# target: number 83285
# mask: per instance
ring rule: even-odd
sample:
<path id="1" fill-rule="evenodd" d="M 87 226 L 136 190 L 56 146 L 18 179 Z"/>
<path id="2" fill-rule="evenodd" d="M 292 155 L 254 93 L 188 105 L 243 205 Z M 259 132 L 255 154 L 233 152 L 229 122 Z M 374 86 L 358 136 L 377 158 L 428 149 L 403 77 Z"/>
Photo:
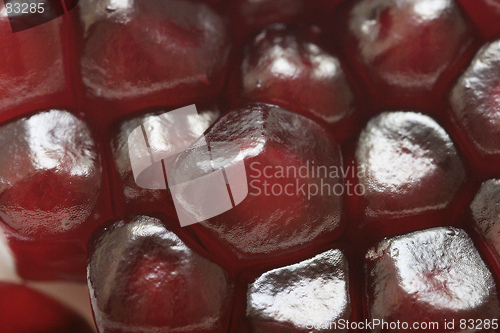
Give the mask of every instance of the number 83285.
<path id="1" fill-rule="evenodd" d="M 25 3 L 27 2 L 21 3 L 16 2 L 12 3 L 7 3 L 5 6 L 8 15 L 9 14 L 33 14 L 37 13 L 41 14 L 41 13 L 45 12 L 44 3 Z"/>

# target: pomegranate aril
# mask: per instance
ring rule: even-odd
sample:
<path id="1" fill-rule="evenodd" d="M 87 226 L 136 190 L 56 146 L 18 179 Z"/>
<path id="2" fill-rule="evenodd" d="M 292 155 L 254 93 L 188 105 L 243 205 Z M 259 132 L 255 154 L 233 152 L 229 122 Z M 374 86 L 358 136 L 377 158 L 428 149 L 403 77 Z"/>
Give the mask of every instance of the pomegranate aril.
<path id="1" fill-rule="evenodd" d="M 166 229 L 159 219 L 147 216 L 132 216 L 106 227 L 93 237 L 88 272 L 88 280 L 93 310 L 99 332 L 204 332 L 222 332 L 227 328 L 232 300 L 233 284 L 224 270 L 212 262 L 191 250 L 172 232 Z"/>
<path id="2" fill-rule="evenodd" d="M 139 126 L 143 126 L 147 139 L 147 143 L 150 149 L 159 153 L 175 152 L 178 147 L 174 146 L 181 140 L 187 136 L 194 138 L 200 137 L 207 128 L 220 116 L 220 112 L 216 106 L 200 109 L 199 116 L 200 123 L 191 121 L 194 119 L 187 117 L 183 119 L 170 117 L 167 111 L 162 110 L 136 116 L 113 125 L 113 137 L 111 145 L 114 159 L 114 166 L 111 178 L 114 194 L 114 201 L 116 209 L 120 214 L 132 214 L 151 211 L 161 211 L 170 216 L 175 217 L 174 207 L 171 199 L 166 189 L 148 189 L 138 186 L 134 177 L 130 157 L 129 139 L 132 132 Z"/>
<path id="3" fill-rule="evenodd" d="M 74 98 L 65 68 L 63 36 L 67 33 L 64 29 L 68 28 L 64 20 L 60 18 L 34 28 L 16 33 L 12 32 L 4 3 L 0 3 L 0 121 L 4 121 L 13 117 L 38 109 L 55 106 L 70 106 Z"/>
<path id="4" fill-rule="evenodd" d="M 443 83 L 439 80 L 470 48 L 473 43 L 474 35 L 467 21 L 462 16 L 460 8 L 453 0 L 418 0 L 414 1 L 396 0 L 362 0 L 354 2 L 347 1 L 345 6 L 339 12 L 338 24 L 333 31 L 340 42 L 339 48 L 345 51 L 346 58 L 366 83 L 372 101 L 379 107 L 419 107 L 433 108 L 440 99 L 451 77 L 448 73 Z"/>
<path id="5" fill-rule="evenodd" d="M 235 268 L 255 263 L 281 259 L 305 249 L 315 247 L 337 238 L 343 229 L 341 223 L 343 196 L 342 159 L 339 147 L 322 127 L 305 117 L 277 106 L 262 104 L 257 104 L 234 110 L 219 119 L 205 134 L 207 144 L 224 142 L 236 145 L 241 149 L 237 159 L 245 165 L 247 179 L 237 179 L 248 186 L 248 196 L 233 208 L 192 227 L 204 245 Z M 207 174 L 207 170 L 212 170 L 212 162 L 205 152 L 206 146 L 188 151 L 180 155 L 169 174 L 169 182 L 183 179 L 187 181 Z M 319 175 L 316 169 L 314 176 L 310 169 L 319 167 L 323 168 Z M 221 160 L 230 156 L 219 156 Z"/>
<path id="6" fill-rule="evenodd" d="M 49 333 L 92 333 L 93 331 L 83 318 L 61 304 L 47 296 L 25 286 L 11 283 L 0 282 L 0 328 L 3 333 L 20 333 L 24 332 Z"/>
<path id="7" fill-rule="evenodd" d="M 465 144 L 472 161 L 476 163 L 478 167 L 493 168 L 497 171 L 500 164 L 500 39 L 483 47 L 478 53 L 465 73 L 459 78 L 450 95 L 450 100 L 452 107 L 451 117 L 459 128 L 459 136 Z"/>
<path id="8" fill-rule="evenodd" d="M 243 51 L 243 57 L 237 69 L 233 84 L 229 93 L 234 100 L 233 105 L 251 102 L 264 102 L 278 105 L 307 116 L 315 118 L 327 124 L 334 124 L 346 118 L 354 112 L 354 97 L 338 58 L 328 53 L 302 35 L 306 33 L 281 25 L 276 25 L 264 29 L 245 45 Z"/>
<path id="9" fill-rule="evenodd" d="M 92 106 L 90 110 L 100 122 L 137 110 L 159 106 L 174 106 L 214 99 L 223 87 L 230 48 L 230 41 L 225 20 L 207 5 L 199 2 L 183 0 L 156 1 L 154 0 L 121 2 L 109 1 L 82 1 L 79 5 L 85 32 L 81 61 L 83 80 Z"/>
<path id="10" fill-rule="evenodd" d="M 330 250 L 296 264 L 274 269 L 263 274 L 248 286 L 246 316 L 247 331 L 256 333 L 293 332 L 332 332 L 332 323 L 350 319 L 351 313 L 351 303 L 349 291 L 348 266 L 346 258 L 340 250 Z M 334 329 L 335 332 L 348 332 L 341 329 Z M 237 332 L 243 332 L 241 326 Z"/>
<path id="11" fill-rule="evenodd" d="M 497 273 L 500 277 L 500 180 L 496 179 L 492 179 L 483 183 L 481 187 L 470 206 L 475 228 L 479 233 L 486 246 L 492 255 L 491 258 L 491 262 L 495 264 Z"/>
<path id="12" fill-rule="evenodd" d="M 375 248 L 370 250 L 366 257 L 367 290 L 369 317 L 388 323 L 407 322 L 409 327 L 403 329 L 378 325 L 371 332 L 401 332 L 413 328 L 413 323 L 424 324 L 437 322 L 440 326 L 432 328 L 437 332 L 465 332 L 464 328 L 459 329 L 460 320 L 476 320 L 497 318 L 500 311 L 500 306 L 494 278 L 482 259 L 468 235 L 462 230 L 449 227 L 441 227 L 412 233 L 384 240 Z M 454 330 L 445 326 L 445 322 L 455 321 Z M 431 327 L 423 328 L 411 331 L 426 332 Z M 486 332 L 497 332 L 493 328 L 484 330 Z"/>
<path id="13" fill-rule="evenodd" d="M 66 111 L 50 110 L 11 122 L 0 127 L 0 172 L 1 176 L 0 199 L 1 224 L 4 228 L 16 258 L 18 271 L 24 278 L 39 279 L 65 278 L 84 279 L 86 262 L 86 243 L 99 218 L 110 211 L 103 187 L 103 177 L 96 145 L 89 130 L 84 122 Z"/>
<path id="14" fill-rule="evenodd" d="M 380 239 L 385 236 L 393 235 L 439 225 L 449 209 L 450 204 L 465 179 L 465 172 L 460 159 L 448 134 L 431 118 L 423 114 L 412 112 L 385 112 L 370 120 L 360 136 L 355 153 L 358 181 L 364 192 L 360 197 L 354 196 L 348 198 L 355 202 L 351 213 L 358 217 L 352 219 L 361 222 L 354 237 L 360 237 L 359 232 L 370 239 Z"/>

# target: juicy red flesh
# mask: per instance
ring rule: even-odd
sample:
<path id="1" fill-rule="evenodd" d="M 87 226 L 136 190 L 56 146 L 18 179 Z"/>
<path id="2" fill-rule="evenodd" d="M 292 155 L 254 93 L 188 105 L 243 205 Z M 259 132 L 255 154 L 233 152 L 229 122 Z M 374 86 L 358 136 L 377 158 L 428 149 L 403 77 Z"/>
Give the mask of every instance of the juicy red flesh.
<path id="1" fill-rule="evenodd" d="M 97 325 L 101 332 L 171 330 L 203 332 L 253 332 L 332 331 L 328 328 L 303 329 L 304 319 L 317 319 L 315 324 L 338 318 L 356 320 L 371 318 L 412 322 L 499 318 L 498 287 L 500 272 L 498 221 L 499 135 L 498 40 L 500 29 L 497 0 L 202 0 L 136 1 L 87 0 L 66 15 L 44 25 L 15 34 L 10 32 L 4 6 L 0 4 L 0 137 L 6 140 L 0 147 L 0 199 L 2 226 L 14 255 L 18 273 L 25 279 L 82 279 L 87 261 L 87 239 L 102 221 L 138 213 L 98 232 L 94 238 L 89 279 Z M 331 196 L 249 196 L 233 209 L 199 224 L 181 229 L 170 191 L 140 189 L 132 176 L 127 141 L 130 131 L 160 113 L 194 103 L 212 126 L 206 134 L 207 142 L 231 140 L 243 151 L 248 179 L 285 187 L 297 177 L 257 176 L 248 163 L 259 162 L 261 167 L 289 166 L 297 169 L 314 160 L 315 165 L 343 166 L 345 174 L 325 179 L 331 185 L 365 185 L 367 193 Z M 173 178 L 193 177 L 207 171 L 205 156 L 192 149 L 181 155 Z M 55 124 L 49 118 L 30 131 L 27 116 L 54 109 L 71 111 L 71 124 Z M 331 280 L 350 285 L 327 300 L 312 292 L 306 298 L 300 290 Z M 69 148 L 47 154 L 37 148 L 47 140 L 53 146 L 63 131 L 69 133 Z M 158 123 L 152 146 L 169 144 Z M 17 311 L 8 295 L 7 319 L 18 320 Z M 321 185 L 319 177 L 298 177 L 305 185 Z M 382 122 L 384 116 L 404 113 L 404 121 Z M 344 255 L 334 263 L 324 260 L 325 253 L 340 253 Z M 91 172 L 76 177 L 83 167 L 79 157 L 88 160 Z M 319 310 L 324 310 L 347 304 L 336 316 Z M 43 317 L 22 322 L 43 328 Z M 370 173 L 359 176 L 359 164 L 368 165 Z M 91 136 L 91 154 L 80 154 Z M 293 313 L 299 306 L 309 318 Z M 288 292 L 299 297 L 284 301 Z M 331 137 L 337 137 L 342 153 Z M 197 167 L 182 161 L 198 161 Z M 214 197 L 214 191 L 199 197 Z M 160 220 L 142 215 L 162 216 Z"/>
<path id="2" fill-rule="evenodd" d="M 146 216 L 133 216 L 124 220 L 116 222 L 97 235 L 91 245 L 93 249 L 90 258 L 88 273 L 92 304 L 97 325 L 100 332 L 137 332 L 152 330 L 164 332 L 170 331 L 194 332 L 222 332 L 228 325 L 232 294 L 232 282 L 223 269 L 190 249 L 172 232 L 166 229 L 159 219 Z"/>
<path id="3" fill-rule="evenodd" d="M 2 332 L 10 333 L 23 332 L 50 333 L 92 333 L 93 331 L 84 319 L 63 305 L 52 299 L 38 292 L 23 285 L 1 282 L 0 285 L 0 325 Z"/>

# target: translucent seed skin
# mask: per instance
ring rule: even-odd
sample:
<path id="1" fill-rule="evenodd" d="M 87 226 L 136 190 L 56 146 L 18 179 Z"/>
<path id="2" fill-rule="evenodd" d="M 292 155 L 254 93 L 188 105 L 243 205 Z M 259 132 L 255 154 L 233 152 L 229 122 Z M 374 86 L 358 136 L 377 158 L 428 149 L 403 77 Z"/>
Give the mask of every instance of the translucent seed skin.
<path id="1" fill-rule="evenodd" d="M 444 327 L 445 320 L 449 322 L 454 319 L 457 324 L 460 319 L 495 319 L 500 310 L 500 305 L 495 281 L 469 236 L 462 230 L 450 227 L 440 227 L 416 232 L 384 240 L 366 254 L 367 295 L 368 299 L 369 317 L 392 322 L 400 321 L 409 323 L 438 322 L 440 326 L 435 331 L 444 332 L 451 331 Z M 379 326 L 372 332 L 398 332 L 402 329 L 389 329 Z M 465 332 L 466 330 L 456 328 L 452 331 Z M 415 331 L 425 332 L 423 328 Z M 490 328 L 487 332 L 497 331 Z"/>
<path id="2" fill-rule="evenodd" d="M 458 5 L 452 0 L 420 0 L 416 1 L 394 0 L 363 0 L 361 1 L 346 1 L 343 7 L 337 13 L 337 21 L 333 35 L 339 39 L 339 48 L 345 52 L 345 58 L 358 73 L 369 92 L 371 101 L 381 108 L 395 107 L 432 109 L 439 103 L 450 79 L 450 71 L 455 72 L 454 66 L 460 64 L 463 56 L 467 58 L 473 49 L 474 33 L 468 21 L 464 18 Z"/>
<path id="3" fill-rule="evenodd" d="M 414 112 L 384 112 L 370 120 L 360 135 L 355 153 L 358 181 L 363 191 L 360 197 L 352 196 L 350 200 L 359 200 L 357 204 L 360 211 L 354 212 L 362 222 L 360 228 L 367 228 L 363 233 L 368 234 L 367 229 L 374 234 L 370 236 L 382 237 L 421 229 L 440 224 L 456 194 L 465 180 L 465 171 L 461 160 L 451 139 L 441 126 L 428 116 Z"/>
<path id="4" fill-rule="evenodd" d="M 338 123 L 354 113 L 354 96 L 338 58 L 330 54 L 304 36 L 302 31 L 282 25 L 274 25 L 262 30 L 244 46 L 243 51 L 244 55 L 239 65 L 232 89 L 237 90 L 229 94 L 233 99 L 232 105 L 243 105 L 250 102 L 261 102 L 275 104 L 309 117 L 313 117 L 326 124 L 331 125 Z"/>
<path id="5" fill-rule="evenodd" d="M 110 114 L 110 109 L 122 115 L 138 110 L 161 106 L 177 106 L 214 99 L 222 90 L 229 61 L 231 43 L 226 21 L 208 5 L 200 2 L 182 0 L 158 1 L 148 0 L 144 1 L 117 2 L 111 1 L 84 1 L 79 3 L 84 36 L 80 60 L 82 76 L 86 91 L 87 104 L 98 119 L 114 118 L 117 114 Z"/>
<path id="6" fill-rule="evenodd" d="M 341 220 L 343 209 L 342 174 L 340 170 L 342 165 L 342 157 L 338 146 L 321 126 L 304 117 L 277 106 L 262 104 L 255 104 L 232 111 L 221 118 L 205 133 L 205 139 L 208 144 L 218 142 L 227 142 L 238 145 L 240 150 L 239 158 L 245 165 L 247 180 L 238 180 L 248 184 L 248 195 L 242 202 L 226 212 L 191 227 L 206 247 L 228 262 L 228 265 L 241 268 L 257 262 L 282 259 L 310 246 L 316 247 L 328 240 L 336 239 L 341 232 L 343 227 Z M 201 156 L 199 151 L 195 150 L 180 155 L 176 162 L 177 173 L 174 177 L 193 179 L 211 168 L 209 161 L 201 159 L 195 163 L 189 160 Z M 317 166 L 324 166 L 318 178 Z M 309 185 L 319 192 L 306 191 Z M 297 173 L 302 169 L 302 177 Z M 277 191 L 281 191 L 281 195 L 276 195 Z M 311 172 L 315 169 L 315 177 Z M 333 191 L 334 186 L 338 192 Z"/>
<path id="7" fill-rule="evenodd" d="M 466 151 L 470 154 L 472 160 L 480 159 L 482 164 L 488 164 L 496 168 L 500 163 L 500 39 L 486 45 L 478 52 L 470 65 L 460 78 L 453 88 L 449 96 L 451 107 L 451 117 L 458 128 L 459 136 L 466 147 Z"/>
<path id="8" fill-rule="evenodd" d="M 177 128 L 182 124 L 174 125 L 168 122 L 168 115 L 169 109 L 152 112 L 142 113 L 128 119 L 113 124 L 112 129 L 111 149 L 113 156 L 113 160 L 111 176 L 115 195 L 114 200 L 115 209 L 123 214 L 137 214 L 150 211 L 161 211 L 176 220 L 175 210 L 170 196 L 167 190 L 163 189 L 159 190 L 147 189 L 142 188 L 136 184 L 133 173 L 130 159 L 129 138 L 132 131 L 141 125 L 148 124 L 148 145 L 160 151 L 172 151 L 177 135 Z M 203 128 L 207 128 L 219 118 L 221 113 L 218 107 L 211 106 L 199 110 L 201 124 Z M 185 119 L 188 124 L 182 128 L 188 132 L 197 137 L 200 131 L 199 124 L 190 124 L 189 119 Z M 187 135 L 184 131 L 181 135 Z"/>
<path id="9" fill-rule="evenodd" d="M 282 332 L 285 327 L 287 332 L 331 332 L 331 323 L 349 319 L 352 310 L 349 292 L 348 267 L 347 261 L 341 250 L 329 250 L 299 263 L 271 270 L 258 277 L 255 282 L 248 286 L 248 292 L 246 316 L 252 332 Z M 340 329 L 335 332 L 348 332 Z"/>
<path id="10" fill-rule="evenodd" d="M 67 34 L 66 30 L 72 28 L 60 18 L 39 26 L 13 34 L 3 1 L 0 5 L 0 44 L 2 48 L 0 52 L 0 121 L 2 122 L 38 109 L 56 106 L 69 106 L 73 102 L 72 83 L 68 81 L 69 73 L 65 72 L 65 64 L 67 60 L 64 56 L 65 46 L 60 42 Z"/>
<path id="11" fill-rule="evenodd" d="M 500 272 L 500 187 L 500 180 L 496 179 L 491 179 L 484 182 L 481 186 L 470 206 L 470 210 L 472 214 L 472 221 L 475 228 L 479 233 L 486 246 L 491 254 L 489 258 L 494 264 L 497 274 Z"/>
<path id="12" fill-rule="evenodd" d="M 1 223 L 5 230 L 14 253 L 17 257 L 19 273 L 25 277 L 39 279 L 64 278 L 83 279 L 86 260 L 86 243 L 90 234 L 102 218 L 107 218 L 110 209 L 106 191 L 103 187 L 104 182 L 98 149 L 91 132 L 85 122 L 68 112 L 59 110 L 41 112 L 0 126 L 0 199 Z M 47 270 L 45 264 L 52 269 Z"/>
<path id="13" fill-rule="evenodd" d="M 152 331 L 171 332 L 223 332 L 227 328 L 232 299 L 233 285 L 226 272 L 216 264 L 198 254 L 186 246 L 184 242 L 164 226 L 160 219 L 148 216 L 131 216 L 106 227 L 95 235 L 91 244 L 92 250 L 88 267 L 88 282 L 95 319 L 99 332 L 148 332 Z"/>

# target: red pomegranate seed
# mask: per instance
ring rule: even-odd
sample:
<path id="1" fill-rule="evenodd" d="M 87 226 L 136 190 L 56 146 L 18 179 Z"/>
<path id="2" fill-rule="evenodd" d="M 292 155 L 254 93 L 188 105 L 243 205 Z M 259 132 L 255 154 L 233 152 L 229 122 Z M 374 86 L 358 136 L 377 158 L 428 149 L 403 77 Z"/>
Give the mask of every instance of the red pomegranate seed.
<path id="1" fill-rule="evenodd" d="M 356 231 L 364 233 L 369 239 L 379 239 L 385 236 L 393 235 L 439 225 L 448 213 L 447 209 L 465 179 L 465 172 L 460 159 L 449 136 L 434 120 L 423 114 L 411 112 L 386 112 L 370 120 L 359 138 L 355 155 L 358 181 L 361 186 L 361 197 L 353 196 L 348 199 L 359 200 L 352 212 L 356 217 L 352 221 L 363 221 Z"/>
<path id="2" fill-rule="evenodd" d="M 205 134 L 206 143 L 228 142 L 237 145 L 240 150 L 237 159 L 245 164 L 247 179 L 236 179 L 237 185 L 248 185 L 248 196 L 233 208 L 192 227 L 206 247 L 220 258 L 226 260 L 230 266 L 241 267 L 251 263 L 282 259 L 307 248 L 316 247 L 324 242 L 336 239 L 342 230 L 341 219 L 344 190 L 341 168 L 342 160 L 340 150 L 323 128 L 307 118 L 276 106 L 257 104 L 233 111 L 219 119 Z M 206 148 L 201 147 L 181 154 L 172 168 L 169 181 L 183 180 L 188 181 L 207 174 L 212 168 L 212 162 L 204 152 Z M 222 156 L 218 156 L 219 160 L 228 158 L 222 148 Z M 200 201 L 204 195 L 209 193 L 200 192 Z"/>
<path id="3" fill-rule="evenodd" d="M 319 120 L 330 125 L 344 120 L 354 112 L 354 97 L 338 58 L 328 53 L 293 29 L 287 28 L 283 25 L 276 25 L 263 30 L 247 43 L 244 47 L 242 60 L 238 66 L 233 84 L 229 88 L 229 94 L 233 99 L 233 105 L 244 104 L 251 102 L 263 102 L 279 105 L 293 111 Z"/>
<path id="4" fill-rule="evenodd" d="M 462 230 L 449 227 L 441 227 L 417 232 L 384 240 L 375 248 L 369 251 L 366 257 L 367 271 L 367 287 L 369 318 L 387 322 L 385 326 L 379 325 L 370 331 L 375 332 L 405 332 L 410 331 L 423 332 L 431 330 L 437 332 L 451 332 L 462 331 L 461 320 L 490 320 L 497 317 L 500 310 L 500 306 L 495 281 L 468 235 Z M 412 327 L 415 323 L 420 326 L 438 322 L 439 327 Z M 445 323 L 449 324 L 454 321 L 455 328 L 446 327 Z M 401 323 L 407 323 L 408 327 L 403 327 Z M 495 332 L 488 328 L 487 332 Z"/>
<path id="5" fill-rule="evenodd" d="M 163 110 L 140 115 L 116 124 L 113 129 L 112 149 L 114 160 L 114 166 L 111 178 L 113 183 L 115 208 L 122 214 L 136 214 L 141 212 L 156 211 L 160 210 L 170 216 L 175 217 L 174 207 L 166 189 L 147 189 L 139 187 L 134 178 L 130 156 L 129 137 L 133 130 L 142 125 L 147 135 L 147 143 L 153 150 L 166 152 L 175 150 L 174 144 L 190 132 L 192 137 L 198 137 L 220 116 L 220 112 L 216 106 L 200 110 L 199 114 L 202 124 L 191 122 L 189 118 L 185 118 L 185 122 L 173 124 L 170 119 L 167 111 Z M 182 128 L 181 134 L 177 131 Z"/>
<path id="6" fill-rule="evenodd" d="M 174 106 L 214 99 L 221 90 L 223 86 L 230 48 L 230 42 L 225 21 L 207 5 L 198 2 L 183 0 L 147 1 L 82 1 L 80 9 L 85 32 L 81 63 L 83 79 L 88 95 L 94 102 L 89 110 L 95 113 L 95 118 L 101 121 L 134 111 L 157 106 Z"/>
<path id="7" fill-rule="evenodd" d="M 57 19 L 31 29 L 16 33 L 12 31 L 3 1 L 0 6 L 0 121 L 2 122 L 13 117 L 41 108 L 72 105 L 74 100 L 69 73 L 65 73 L 65 45 L 61 42 L 69 33 L 66 31 L 69 27 L 61 17 Z"/>
<path id="8" fill-rule="evenodd" d="M 461 77 L 453 88 L 450 95 L 450 102 L 452 106 L 451 116 L 458 128 L 459 136 L 465 144 L 467 152 L 471 155 L 471 159 L 475 162 L 479 159 L 479 165 L 488 168 L 494 167 L 493 172 L 497 172 L 500 161 L 500 40 L 483 47 L 476 56 L 469 67 Z"/>
<path id="9" fill-rule="evenodd" d="M 9 238 L 9 242 L 15 254 L 19 274 L 24 278 L 37 279 L 50 279 L 61 278 L 84 279 L 87 258 L 86 245 L 88 237 L 101 218 L 105 218 L 110 210 L 103 187 L 103 177 L 96 145 L 85 123 L 66 111 L 49 110 L 0 126 L 0 172 L 1 176 L 0 199 L 0 220 Z"/>
<path id="10" fill-rule="evenodd" d="M 469 24 L 463 17 L 459 7 L 453 0 L 420 0 L 414 1 L 396 0 L 362 1 L 347 1 L 345 6 L 338 13 L 338 23 L 333 31 L 339 42 L 339 48 L 345 52 L 346 59 L 358 73 L 366 85 L 372 101 L 380 108 L 394 107 L 421 108 L 432 109 L 441 98 L 451 75 L 442 76 L 470 49 L 474 36 Z M 440 82 L 441 77 L 446 82 Z"/>
<path id="11" fill-rule="evenodd" d="M 240 326 L 237 332 L 266 332 L 270 333 L 279 332 L 342 332 L 347 331 L 333 325 L 350 318 L 351 312 L 351 302 L 349 292 L 348 267 L 346 258 L 340 250 L 329 250 L 299 263 L 271 270 L 264 273 L 248 286 L 246 313 L 246 330 Z"/>
<path id="12" fill-rule="evenodd" d="M 106 228 L 94 238 L 88 269 L 89 285 L 95 319 L 100 332 L 146 332 L 150 331 L 165 332 L 223 332 L 228 324 L 232 300 L 232 283 L 223 269 L 189 249 L 174 233 L 166 229 L 159 219 L 147 216 L 133 216 L 117 222 Z"/>
<path id="13" fill-rule="evenodd" d="M 492 255 L 490 257 L 490 262 L 494 263 L 498 275 L 500 272 L 500 217 L 500 180 L 496 179 L 490 179 L 482 184 L 481 188 L 476 195 L 470 206 L 472 213 L 474 226 L 479 232 L 483 241 Z"/>

